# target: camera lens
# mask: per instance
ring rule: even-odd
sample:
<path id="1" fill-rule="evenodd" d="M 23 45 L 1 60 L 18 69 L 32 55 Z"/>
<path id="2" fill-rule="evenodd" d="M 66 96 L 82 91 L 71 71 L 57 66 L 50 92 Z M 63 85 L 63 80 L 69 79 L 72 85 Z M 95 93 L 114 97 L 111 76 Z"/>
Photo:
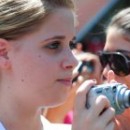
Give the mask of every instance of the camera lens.
<path id="1" fill-rule="evenodd" d="M 130 105 L 130 90 L 128 90 L 127 86 L 122 84 L 120 84 L 117 86 L 117 90 L 115 99 L 116 105 L 119 107 L 117 108 L 123 109 L 128 108 Z"/>

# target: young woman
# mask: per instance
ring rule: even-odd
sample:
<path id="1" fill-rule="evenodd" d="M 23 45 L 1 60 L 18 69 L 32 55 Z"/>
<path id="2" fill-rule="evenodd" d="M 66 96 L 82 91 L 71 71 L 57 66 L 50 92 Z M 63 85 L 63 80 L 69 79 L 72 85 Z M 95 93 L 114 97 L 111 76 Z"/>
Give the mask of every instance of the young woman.
<path id="1" fill-rule="evenodd" d="M 73 55 L 70 48 L 70 42 L 73 38 L 75 34 L 75 27 L 74 29 L 75 20 L 74 3 L 70 0 L 0 0 L 0 130 L 38 130 L 65 129 L 69 130 L 70 128 L 59 125 L 54 125 L 46 121 L 44 117 L 41 117 L 40 112 L 41 107 L 45 108 L 52 107 L 59 105 L 64 102 L 67 98 L 72 85 L 72 72 L 74 68 L 77 65 L 77 61 Z M 92 98 L 90 102 L 91 106 L 89 109 L 85 108 L 86 96 L 91 86 L 96 85 L 94 81 L 90 80 L 83 83 L 77 93 L 75 102 L 74 119 L 72 127 L 72 130 L 96 130 L 94 129 L 103 130 L 113 130 L 114 124 L 112 120 L 114 116 L 114 110 L 110 106 L 109 101 L 103 96 Z M 104 112 L 102 111 L 106 108 Z"/>
<path id="2" fill-rule="evenodd" d="M 104 50 L 100 55 L 101 62 L 103 67 L 104 67 L 103 74 L 103 79 L 106 80 L 106 78 L 109 82 L 111 80 L 115 80 L 118 82 L 126 84 L 129 88 L 130 90 L 130 8 L 126 8 L 128 9 L 125 9 L 116 14 L 112 19 L 107 29 L 107 33 L 106 42 L 104 49 Z M 130 122 L 129 124 L 130 118 L 130 109 L 126 109 L 124 113 L 120 115 L 116 116 L 116 126 L 115 130 L 129 130 L 130 128 Z"/>

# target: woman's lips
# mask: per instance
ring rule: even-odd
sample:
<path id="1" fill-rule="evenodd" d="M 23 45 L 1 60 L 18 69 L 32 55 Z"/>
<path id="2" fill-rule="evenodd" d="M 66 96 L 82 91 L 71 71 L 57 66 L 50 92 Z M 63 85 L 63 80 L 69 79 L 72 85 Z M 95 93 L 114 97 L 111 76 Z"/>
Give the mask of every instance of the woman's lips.
<path id="1" fill-rule="evenodd" d="M 72 78 L 67 78 L 63 79 L 58 79 L 58 82 L 63 83 L 61 84 L 66 85 L 66 87 L 70 87 L 72 84 Z"/>

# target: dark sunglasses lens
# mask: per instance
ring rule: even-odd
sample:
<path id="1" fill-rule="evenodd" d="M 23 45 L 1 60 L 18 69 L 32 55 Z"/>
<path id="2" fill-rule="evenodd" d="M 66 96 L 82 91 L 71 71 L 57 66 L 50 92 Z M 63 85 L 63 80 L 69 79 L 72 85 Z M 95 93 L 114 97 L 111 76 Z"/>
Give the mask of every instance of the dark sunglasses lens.
<path id="1" fill-rule="evenodd" d="M 110 67 L 115 73 L 116 74 L 120 76 L 124 76 L 129 74 L 129 70 L 128 65 L 125 59 L 122 55 L 116 54 L 112 54 L 109 60 L 109 63 Z"/>
<path id="2" fill-rule="evenodd" d="M 108 64 L 108 56 L 102 53 L 100 53 L 99 56 L 100 62 L 103 68 Z"/>

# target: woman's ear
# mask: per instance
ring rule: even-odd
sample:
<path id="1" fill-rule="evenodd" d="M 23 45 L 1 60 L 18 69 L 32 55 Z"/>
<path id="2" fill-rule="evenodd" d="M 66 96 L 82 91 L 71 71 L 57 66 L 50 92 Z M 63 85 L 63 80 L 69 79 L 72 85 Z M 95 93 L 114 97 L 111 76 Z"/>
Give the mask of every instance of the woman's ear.
<path id="1" fill-rule="evenodd" d="M 7 40 L 0 38 L 0 68 L 7 69 L 11 68 L 10 67 L 10 63 L 8 55 L 9 47 L 10 44 L 9 43 Z"/>

